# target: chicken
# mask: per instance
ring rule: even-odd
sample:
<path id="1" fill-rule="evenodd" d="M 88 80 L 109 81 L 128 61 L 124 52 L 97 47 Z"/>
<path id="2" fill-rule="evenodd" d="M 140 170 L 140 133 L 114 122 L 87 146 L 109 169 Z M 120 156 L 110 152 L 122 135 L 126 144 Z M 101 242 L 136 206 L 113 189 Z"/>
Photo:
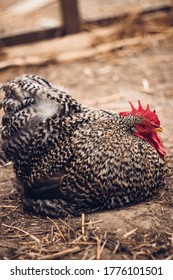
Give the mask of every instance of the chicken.
<path id="1" fill-rule="evenodd" d="M 155 111 L 151 111 L 148 104 L 145 110 L 139 100 L 137 109 L 130 101 L 131 111 L 116 113 L 103 110 L 94 110 L 81 105 L 63 90 L 56 87 L 40 77 L 33 75 L 23 75 L 4 85 L 3 88 L 5 95 L 1 105 L 5 112 L 2 122 L 1 134 L 2 140 L 1 149 L 8 160 L 13 162 L 14 170 L 18 181 L 21 185 L 23 190 L 23 204 L 25 209 L 39 215 L 44 215 L 54 217 L 61 217 L 79 215 L 84 212 L 86 213 L 123 207 L 144 201 L 156 193 L 157 189 L 163 185 L 166 171 L 165 156 L 166 152 L 163 144 L 157 133 L 162 131 L 159 119 Z"/>

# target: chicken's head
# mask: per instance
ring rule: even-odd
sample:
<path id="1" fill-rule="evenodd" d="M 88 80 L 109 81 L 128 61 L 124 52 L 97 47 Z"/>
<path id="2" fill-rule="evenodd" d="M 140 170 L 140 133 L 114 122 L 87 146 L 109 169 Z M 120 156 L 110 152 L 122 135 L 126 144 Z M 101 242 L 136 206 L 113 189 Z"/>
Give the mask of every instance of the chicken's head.
<path id="1" fill-rule="evenodd" d="M 133 133 L 134 135 L 143 139 L 147 141 L 155 148 L 162 158 L 166 155 L 166 151 L 164 146 L 162 142 L 157 133 L 158 132 L 162 132 L 163 130 L 161 126 L 160 128 L 160 121 L 155 111 L 151 111 L 149 105 L 147 105 L 146 109 L 143 108 L 140 101 L 138 99 L 138 104 L 140 105 L 136 109 L 130 100 L 129 102 L 131 106 L 132 110 L 128 112 L 120 112 L 119 114 L 124 117 L 129 116 L 139 116 L 141 121 L 134 125 L 133 129 Z"/>

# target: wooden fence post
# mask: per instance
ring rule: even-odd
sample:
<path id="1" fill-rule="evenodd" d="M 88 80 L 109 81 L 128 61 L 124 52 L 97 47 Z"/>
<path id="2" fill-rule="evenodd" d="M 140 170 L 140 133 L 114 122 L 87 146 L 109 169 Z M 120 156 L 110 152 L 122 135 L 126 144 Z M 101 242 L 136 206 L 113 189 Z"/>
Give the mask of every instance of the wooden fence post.
<path id="1" fill-rule="evenodd" d="M 60 0 L 62 13 L 63 19 L 64 30 L 64 34 L 71 34 L 80 32 L 79 14 L 77 4 L 77 0 Z"/>

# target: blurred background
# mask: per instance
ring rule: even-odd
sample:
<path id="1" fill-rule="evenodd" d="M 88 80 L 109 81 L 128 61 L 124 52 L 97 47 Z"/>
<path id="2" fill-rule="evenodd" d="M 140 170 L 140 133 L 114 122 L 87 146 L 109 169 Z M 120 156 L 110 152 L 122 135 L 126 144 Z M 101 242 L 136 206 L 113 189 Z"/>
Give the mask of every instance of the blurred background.
<path id="1" fill-rule="evenodd" d="M 118 110 L 128 106 L 127 101 L 131 98 L 135 101 L 139 98 L 155 106 L 159 106 L 164 91 L 164 96 L 172 96 L 172 85 L 173 7 L 171 0 L 97 0 L 38 0 L 0 0 L 0 16 L 1 20 L 0 33 L 0 82 L 2 83 L 14 76 L 28 72 L 40 75 L 57 84 L 62 84 L 69 89 L 74 97 L 90 106 L 96 106 L 114 110 Z"/>

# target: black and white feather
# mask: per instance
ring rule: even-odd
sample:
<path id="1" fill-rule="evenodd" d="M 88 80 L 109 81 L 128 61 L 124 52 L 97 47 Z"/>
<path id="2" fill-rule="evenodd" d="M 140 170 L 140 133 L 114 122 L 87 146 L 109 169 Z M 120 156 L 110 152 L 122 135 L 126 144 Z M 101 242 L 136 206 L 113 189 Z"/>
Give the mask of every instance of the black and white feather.
<path id="1" fill-rule="evenodd" d="M 84 212 L 91 212 L 106 209 L 111 209 L 143 201 L 154 194 L 156 190 L 164 181 L 165 167 L 164 161 L 149 143 L 133 135 L 132 131 L 135 124 L 139 123 L 139 117 L 123 117 L 116 113 L 112 113 L 101 110 L 92 110 L 80 104 L 65 91 L 53 85 L 36 75 L 24 75 L 16 78 L 3 86 L 5 94 L 1 105 L 5 113 L 2 122 L 1 135 L 2 139 L 0 151 L 1 163 L 9 160 L 13 162 L 15 173 L 24 190 L 23 203 L 26 209 L 37 214 L 63 217 L 69 215 L 78 215 Z"/>

